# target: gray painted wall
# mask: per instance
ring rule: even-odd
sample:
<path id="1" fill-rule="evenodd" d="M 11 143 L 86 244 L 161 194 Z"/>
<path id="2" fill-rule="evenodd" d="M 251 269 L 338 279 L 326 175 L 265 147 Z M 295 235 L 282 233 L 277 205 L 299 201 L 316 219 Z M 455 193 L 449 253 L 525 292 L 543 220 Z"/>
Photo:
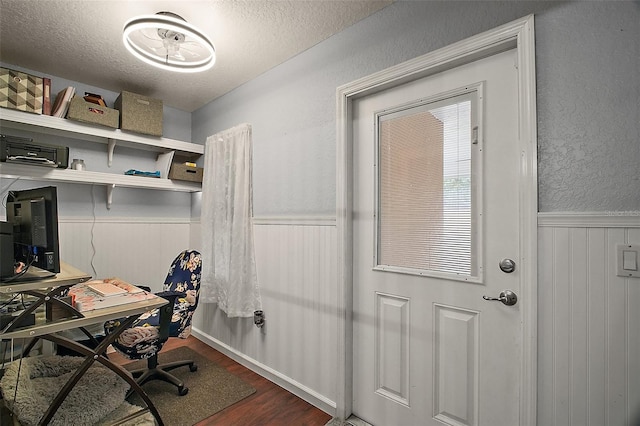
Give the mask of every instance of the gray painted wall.
<path id="1" fill-rule="evenodd" d="M 106 190 L 103 185 L 68 184 L 20 180 L 14 183 L 12 179 L 1 178 L 0 189 L 5 189 L 0 195 L 0 200 L 5 201 L 7 186 L 14 190 L 53 185 L 58 187 L 58 208 L 60 216 L 92 217 L 94 213 L 98 217 L 148 217 L 189 219 L 191 212 L 191 199 L 189 193 L 121 188 L 115 188 L 113 195 L 113 205 L 109 211 L 106 207 Z M 116 146 L 112 168 L 107 167 L 106 145 L 51 135 L 39 134 L 11 129 L 0 129 L 0 132 L 17 136 L 30 137 L 39 142 L 56 145 L 66 146 L 70 148 L 70 164 L 73 158 L 82 158 L 88 170 L 109 173 L 121 173 L 132 168 L 143 170 L 155 170 L 156 153 L 149 151 Z M 191 113 L 165 106 L 163 114 L 163 137 L 191 142 Z M 117 97 L 118 93 L 54 76 L 35 70 L 26 69 L 12 64 L 0 63 L 4 67 L 18 70 L 52 79 L 52 90 L 53 96 L 68 86 L 74 86 L 79 94 L 86 92 L 101 94 L 111 108 Z M 4 217 L 4 207 L 0 212 L 0 217 Z"/>
<path id="2" fill-rule="evenodd" d="M 207 136 L 243 122 L 252 123 L 254 144 L 254 215 L 259 216 L 295 215 L 335 215 L 336 87 L 529 14 L 536 14 L 539 156 L 539 211 L 640 211 L 640 125 L 639 114 L 640 86 L 640 2 L 438 2 L 400 1 L 386 8 L 198 110 L 192 114 L 192 142 L 204 143 Z"/>
<path id="3" fill-rule="evenodd" d="M 536 15 L 539 157 L 539 211 L 640 211 L 640 2 L 423 2 L 401 1 L 336 35 L 191 114 L 165 107 L 164 124 L 166 137 L 203 143 L 209 135 L 243 122 L 252 123 L 254 140 L 254 212 L 256 216 L 289 215 L 333 215 L 335 210 L 335 92 L 339 86 L 531 13 Z M 149 199 L 158 200 L 154 192 L 124 189 L 116 191 L 113 211 L 106 211 L 104 191 L 96 189 L 94 193 L 98 202 L 97 215 L 143 215 L 164 216 L 172 210 L 162 211 L 166 206 L 188 204 L 188 195 L 163 193 L 163 201 L 149 204 Z M 62 196 L 71 200 L 81 199 L 73 210 L 61 212 L 83 215 L 92 209 L 90 187 L 79 185 L 62 185 Z M 75 85 L 79 92 L 95 91 L 103 94 L 110 104 L 118 94 L 9 64 L 1 65 L 51 77 L 54 94 L 68 85 Z M 101 148 L 74 144 L 77 153 L 100 168 L 103 163 Z M 117 158 L 123 168 L 136 161 L 135 154 L 116 148 Z"/>
<path id="4" fill-rule="evenodd" d="M 640 214 L 640 2 L 590 2 L 560 6 L 542 14 L 536 23 L 539 159 L 539 202 L 541 211 L 633 211 Z"/>

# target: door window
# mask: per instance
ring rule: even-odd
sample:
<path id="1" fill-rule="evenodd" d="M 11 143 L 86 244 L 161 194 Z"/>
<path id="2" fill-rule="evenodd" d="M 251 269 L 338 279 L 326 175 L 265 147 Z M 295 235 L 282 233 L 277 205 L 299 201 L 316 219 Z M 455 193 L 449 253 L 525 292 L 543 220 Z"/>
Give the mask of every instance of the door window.
<path id="1" fill-rule="evenodd" d="M 376 242 L 375 269 L 467 280 L 480 279 L 480 238 L 479 177 L 481 144 L 479 140 L 478 111 L 480 85 L 470 92 L 438 98 L 377 113 L 377 159 Z"/>

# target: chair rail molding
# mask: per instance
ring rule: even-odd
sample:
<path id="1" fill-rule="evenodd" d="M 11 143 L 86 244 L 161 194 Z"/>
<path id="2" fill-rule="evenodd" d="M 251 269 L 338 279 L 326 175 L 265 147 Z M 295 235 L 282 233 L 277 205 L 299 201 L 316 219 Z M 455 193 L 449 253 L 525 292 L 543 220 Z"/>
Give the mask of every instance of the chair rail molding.
<path id="1" fill-rule="evenodd" d="M 597 228 L 617 228 L 640 227 L 640 211 L 607 211 L 603 212 L 542 212 L 538 213 L 538 227 L 574 227 Z"/>
<path id="2" fill-rule="evenodd" d="M 336 218 L 333 216 L 302 216 L 255 216 L 253 219 L 253 225 L 278 225 L 301 226 L 336 226 Z"/>
<path id="3" fill-rule="evenodd" d="M 121 217 L 101 216 L 97 217 L 85 216 L 67 216 L 63 217 L 59 217 L 58 222 L 62 224 L 99 223 L 120 223 L 124 224 L 128 223 L 135 224 L 161 224 L 165 225 L 170 224 L 189 224 L 193 223 L 189 218 L 171 217 L 137 217 L 133 216 L 127 217 L 119 216 Z"/>

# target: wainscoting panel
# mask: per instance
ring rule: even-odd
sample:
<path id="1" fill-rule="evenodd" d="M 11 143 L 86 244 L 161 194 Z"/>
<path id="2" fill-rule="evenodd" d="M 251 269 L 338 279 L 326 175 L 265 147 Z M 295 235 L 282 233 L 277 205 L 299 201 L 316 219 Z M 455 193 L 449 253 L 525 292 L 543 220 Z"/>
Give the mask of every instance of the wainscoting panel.
<path id="1" fill-rule="evenodd" d="M 59 233 L 61 260 L 80 269 L 97 278 L 103 278 L 116 276 L 134 284 L 148 286 L 154 291 L 160 291 L 170 265 L 177 254 L 182 250 L 189 248 L 189 237 L 190 223 L 188 219 L 182 220 L 155 218 L 151 220 L 143 218 L 116 218 L 110 219 L 100 218 L 94 222 L 92 218 L 61 218 L 59 220 Z"/>
<path id="2" fill-rule="evenodd" d="M 539 214 L 538 402 L 537 425 L 611 426 L 640 424 L 640 292 L 640 279 L 617 277 L 615 271 L 615 245 L 626 243 L 640 243 L 640 218 L 599 215 Z M 213 305 L 204 305 L 197 311 L 194 323 L 194 334 L 238 361 L 328 412 L 335 411 L 337 350 L 336 345 L 337 316 L 336 273 L 336 230 L 334 220 L 264 219 L 254 221 L 258 278 L 261 289 L 266 322 L 264 329 L 256 329 L 251 319 L 229 319 Z M 199 223 L 192 222 L 190 245 L 197 249 L 200 242 Z"/>
<path id="3" fill-rule="evenodd" d="M 542 213 L 539 218 L 538 403 L 538 425 L 640 425 L 640 279 L 616 277 L 616 245 L 626 243 L 640 243 L 640 217 L 626 218 L 623 225 L 617 217 L 602 216 L 594 220 L 594 215 L 567 215 L 559 220 L 557 213 L 548 218 Z"/>
<path id="4" fill-rule="evenodd" d="M 229 318 L 212 304 L 200 306 L 194 318 L 194 332 L 198 337 L 210 342 L 213 346 L 326 411 L 331 411 L 335 408 L 337 352 L 336 343 L 337 317 L 337 289 L 336 228 L 334 219 L 263 218 L 254 220 L 255 241 L 257 272 L 266 324 L 263 329 L 258 329 L 250 318 Z M 193 222 L 192 227 L 192 246 L 200 245 L 199 229 L 201 224 Z"/>

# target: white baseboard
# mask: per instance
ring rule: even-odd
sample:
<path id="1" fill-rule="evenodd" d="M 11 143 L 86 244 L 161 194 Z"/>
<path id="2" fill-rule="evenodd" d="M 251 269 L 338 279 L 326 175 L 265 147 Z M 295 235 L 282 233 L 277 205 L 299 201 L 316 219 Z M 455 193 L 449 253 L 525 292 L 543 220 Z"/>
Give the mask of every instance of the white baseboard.
<path id="1" fill-rule="evenodd" d="M 196 328 L 192 328 L 192 333 L 195 337 L 237 362 L 309 403 L 330 415 L 335 416 L 336 412 L 336 403 L 322 395 L 269 367 L 239 352 L 233 348 Z"/>

